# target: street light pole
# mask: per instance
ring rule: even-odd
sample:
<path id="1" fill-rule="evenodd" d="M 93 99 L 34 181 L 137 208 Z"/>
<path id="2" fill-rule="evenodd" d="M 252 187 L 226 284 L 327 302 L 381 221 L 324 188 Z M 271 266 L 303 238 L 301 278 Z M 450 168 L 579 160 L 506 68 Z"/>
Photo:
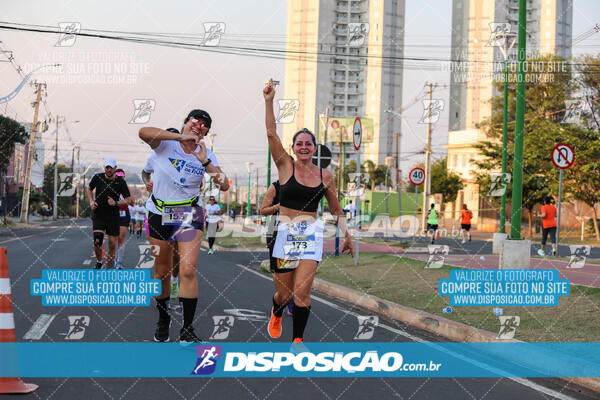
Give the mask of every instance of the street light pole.
<path id="1" fill-rule="evenodd" d="M 515 141 L 513 171 L 512 209 L 511 224 L 511 239 L 519 240 L 521 233 L 522 202 L 523 154 L 524 116 L 525 106 L 525 82 L 526 40 L 526 0 L 519 0 L 518 44 L 518 67 L 516 101 Z"/>
<path id="2" fill-rule="evenodd" d="M 508 51 L 514 44 L 514 40 L 510 46 L 508 46 L 509 38 L 513 36 L 505 31 L 504 38 L 504 49 L 503 53 L 504 59 L 504 86 L 503 121 L 502 152 L 502 177 L 503 181 L 507 170 L 507 135 L 508 113 Z M 500 233 L 505 233 L 506 231 L 505 225 L 506 221 L 505 211 L 506 205 L 506 189 L 502 194 L 501 198 L 500 217 Z"/>
<path id="3" fill-rule="evenodd" d="M 57 200 L 57 191 L 58 171 L 57 173 L 58 165 L 58 142 L 59 128 L 60 116 L 56 115 L 56 120 L 55 145 L 55 160 L 54 167 L 53 202 L 53 220 L 57 220 L 57 207 L 58 209 Z"/>
<path id="4" fill-rule="evenodd" d="M 253 163 L 251 162 L 247 162 L 244 164 L 246 164 L 248 172 L 248 186 L 247 205 L 247 209 L 246 218 L 250 218 L 250 201 L 251 181 L 251 170 Z"/>

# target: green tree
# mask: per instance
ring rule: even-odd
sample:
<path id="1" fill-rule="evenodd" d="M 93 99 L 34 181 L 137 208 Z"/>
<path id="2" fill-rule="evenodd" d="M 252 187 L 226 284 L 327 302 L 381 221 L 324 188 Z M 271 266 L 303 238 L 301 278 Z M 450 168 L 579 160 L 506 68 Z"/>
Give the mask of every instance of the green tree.
<path id="1" fill-rule="evenodd" d="M 600 53 L 594 56 L 588 55 L 579 58 L 577 79 L 578 89 L 582 99 L 588 105 L 582 114 L 581 128 L 573 144 L 576 152 L 575 165 L 566 171 L 569 178 L 567 185 L 574 199 L 582 201 L 592 208 L 593 214 L 592 220 L 596 239 L 600 241 L 600 234 L 598 224 L 598 217 L 594 206 L 600 198 L 600 102 L 594 100 L 600 98 Z"/>
<path id="2" fill-rule="evenodd" d="M 432 161 L 431 170 L 431 193 L 441 193 L 443 197 L 443 202 L 452 202 L 456 200 L 458 193 L 464 186 L 459 175 L 448 170 L 447 165 L 447 158 L 441 158 Z M 415 191 L 415 186 L 409 182 L 408 187 L 408 191 Z M 419 186 L 418 191 L 420 193 L 424 192 L 425 183 Z M 424 169 L 424 163 L 420 163 L 414 166 L 419 167 Z"/>
<path id="3" fill-rule="evenodd" d="M 523 156 L 523 205 L 513 205 L 513 207 L 521 206 L 528 210 L 529 237 L 532 233 L 532 212 L 535 205 L 541 202 L 544 197 L 557 193 L 558 171 L 552 164 L 550 155 L 553 147 L 562 141 L 566 141 L 570 134 L 575 132 L 566 132 L 560 124 L 564 114 L 552 112 L 565 108 L 565 101 L 576 88 L 572 74 L 565 60 L 557 56 L 546 56 L 527 61 L 537 68 L 529 68 L 526 77 L 526 82 L 536 82 L 527 84 L 525 96 L 525 118 Z M 501 171 L 502 145 L 503 96 L 499 95 L 492 99 L 492 117 L 479 125 L 485 132 L 487 139 L 475 146 L 483 158 L 474 162 L 480 172 L 475 172 L 480 188 L 480 195 L 486 195 L 490 185 L 489 173 Z M 513 68 L 509 73 L 508 95 L 507 160 L 507 172 L 512 174 L 514 155 L 514 125 L 516 105 L 516 72 Z M 555 73 L 545 73 L 550 70 L 550 66 L 558 64 L 566 67 Z M 503 93 L 503 82 L 496 81 L 494 84 L 499 93 Z M 506 198 L 511 198 L 512 192 L 510 183 Z M 499 204 L 499 198 L 494 200 Z"/>
<path id="4" fill-rule="evenodd" d="M 9 164 L 10 158 L 14 151 L 16 143 L 24 144 L 28 141 L 29 135 L 23 125 L 8 117 L 0 115 L 0 177 L 5 175 Z"/>
<path id="5" fill-rule="evenodd" d="M 44 180 L 42 188 L 43 200 L 50 208 L 53 208 L 54 190 L 54 163 L 48 163 L 44 165 Z M 71 206 L 74 202 L 74 195 L 69 197 L 62 196 L 57 198 L 58 208 L 58 215 L 65 215 L 72 216 L 72 208 Z M 58 174 L 71 172 L 71 169 L 62 164 L 58 163 Z M 60 181 L 58 187 L 60 189 Z"/>

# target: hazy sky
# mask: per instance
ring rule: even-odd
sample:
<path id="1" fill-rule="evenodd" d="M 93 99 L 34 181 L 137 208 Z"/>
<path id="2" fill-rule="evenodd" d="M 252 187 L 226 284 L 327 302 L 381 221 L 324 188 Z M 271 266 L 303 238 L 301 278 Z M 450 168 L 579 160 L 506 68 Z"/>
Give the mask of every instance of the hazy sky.
<path id="1" fill-rule="evenodd" d="M 27 72 L 35 65 L 61 62 L 62 69 L 46 69 L 35 73 L 35 79 L 48 82 L 48 95 L 40 113 L 41 120 L 49 113 L 67 117 L 68 131 L 60 129 L 59 159 L 71 159 L 72 147 L 81 144 L 81 159 L 99 162 L 106 156 L 114 156 L 120 164 L 142 168 L 151 149 L 137 138 L 138 128 L 145 125 L 180 128 L 188 110 L 203 107 L 213 118 L 212 132 L 217 134 L 214 146 L 219 161 L 229 175 L 246 176 L 245 161 L 253 161 L 260 169 L 261 182 L 265 180 L 267 159 L 264 126 L 264 103 L 260 92 L 265 78 L 284 79 L 284 60 L 211 53 L 101 39 L 78 37 L 72 47 L 55 47 L 59 35 L 0 30 L 0 39 L 4 48 L 12 51 L 16 62 Z M 3 21 L 54 26 L 61 22 L 79 22 L 84 29 L 190 34 L 202 34 L 204 22 L 225 22 L 225 34 L 220 45 L 249 47 L 284 46 L 286 30 L 286 2 L 272 0 L 252 2 L 186 1 L 171 2 L 157 1 L 16 1 L 0 0 Z M 406 56 L 450 57 L 451 0 L 406 0 Z M 444 84 L 449 82 L 449 72 L 424 70 L 405 65 L 403 102 L 408 105 L 428 81 Z M 405 111 L 402 153 L 423 149 L 425 126 L 416 123 L 423 112 L 419 102 Z M 573 36 L 588 30 L 600 20 L 600 0 L 574 0 Z M 31 122 L 32 116 L 33 88 L 27 86 L 7 105 L 0 105 L 0 112 L 21 121 Z M 22 79 L 8 62 L 0 64 L 0 97 L 8 95 Z M 434 156 L 443 156 L 447 135 L 447 106 L 433 133 Z M 148 99 L 156 103 L 147 124 L 130 123 L 134 114 L 134 99 Z M 575 53 L 600 51 L 600 33 L 574 48 Z M 55 137 L 45 134 L 46 162 L 50 159 Z M 404 170 L 424 157 L 419 155 L 407 159 L 402 166 Z M 434 96 L 448 100 L 448 89 L 439 89 Z"/>

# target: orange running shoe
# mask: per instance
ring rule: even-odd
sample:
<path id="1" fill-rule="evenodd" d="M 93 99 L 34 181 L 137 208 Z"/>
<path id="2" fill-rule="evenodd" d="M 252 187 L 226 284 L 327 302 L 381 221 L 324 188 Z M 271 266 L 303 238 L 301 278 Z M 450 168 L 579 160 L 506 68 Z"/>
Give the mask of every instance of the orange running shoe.
<path id="1" fill-rule="evenodd" d="M 282 317 L 276 317 L 273 312 L 273 308 L 271 314 L 271 315 L 268 326 L 268 333 L 271 338 L 278 338 L 281 336 L 282 328 Z"/>
<path id="2" fill-rule="evenodd" d="M 294 338 L 292 343 L 290 347 L 290 352 L 297 354 L 303 353 L 306 352 L 310 352 L 310 351 L 305 345 L 302 338 Z"/>

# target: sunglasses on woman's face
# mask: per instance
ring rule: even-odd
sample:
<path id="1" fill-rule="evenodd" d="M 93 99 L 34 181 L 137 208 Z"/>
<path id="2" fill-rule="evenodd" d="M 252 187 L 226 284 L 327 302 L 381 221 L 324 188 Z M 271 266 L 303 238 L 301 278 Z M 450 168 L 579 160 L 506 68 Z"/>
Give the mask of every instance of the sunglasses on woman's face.
<path id="1" fill-rule="evenodd" d="M 195 125 L 204 130 L 208 130 L 209 128 L 204 122 L 200 122 L 200 121 L 194 118 L 191 118 L 191 121 L 193 125 Z"/>

